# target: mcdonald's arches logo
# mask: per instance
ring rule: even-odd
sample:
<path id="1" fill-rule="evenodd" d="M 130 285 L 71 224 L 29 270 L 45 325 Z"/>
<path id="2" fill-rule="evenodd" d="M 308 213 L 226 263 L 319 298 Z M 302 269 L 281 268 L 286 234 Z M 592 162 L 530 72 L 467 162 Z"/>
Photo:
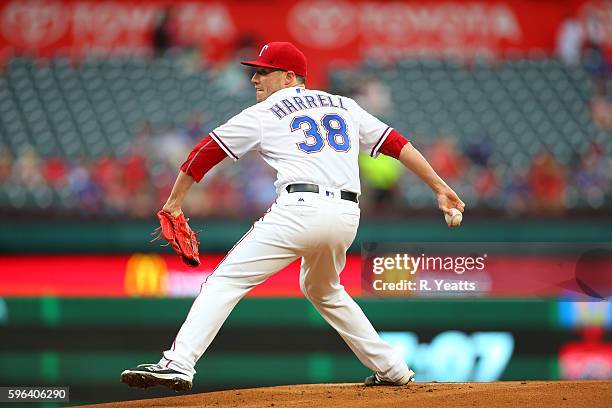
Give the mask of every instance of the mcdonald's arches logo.
<path id="1" fill-rule="evenodd" d="M 168 287 L 168 269 L 165 261 L 159 254 L 140 254 L 138 253 L 131 256 L 127 263 L 124 282 L 126 295 L 137 296 L 166 296 Z"/>

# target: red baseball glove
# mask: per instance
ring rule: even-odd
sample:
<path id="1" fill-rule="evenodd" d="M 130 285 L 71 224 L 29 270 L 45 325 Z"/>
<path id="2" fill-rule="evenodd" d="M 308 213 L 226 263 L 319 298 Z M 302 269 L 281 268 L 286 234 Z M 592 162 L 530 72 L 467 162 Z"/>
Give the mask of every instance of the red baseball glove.
<path id="1" fill-rule="evenodd" d="M 199 252 L 197 236 L 201 231 L 195 233 L 188 224 L 188 219 L 186 219 L 182 212 L 179 216 L 175 217 L 168 211 L 161 210 L 157 214 L 161 226 L 155 230 L 153 234 L 160 233 L 150 242 L 153 242 L 163 237 L 174 250 L 182 258 L 183 262 L 190 266 L 195 267 L 200 265 Z"/>

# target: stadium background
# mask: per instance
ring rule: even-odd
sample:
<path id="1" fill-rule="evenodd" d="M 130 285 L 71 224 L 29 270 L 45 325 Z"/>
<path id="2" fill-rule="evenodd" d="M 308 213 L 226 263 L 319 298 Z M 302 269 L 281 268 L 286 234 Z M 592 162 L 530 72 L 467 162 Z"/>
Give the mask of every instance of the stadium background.
<path id="1" fill-rule="evenodd" d="M 553 297 L 455 299 L 371 298 L 360 293 L 360 242 L 478 241 L 495 242 L 610 242 L 611 211 L 612 95 L 610 68 L 612 41 L 612 5 L 602 1 L 513 1 L 482 2 L 250 1 L 202 2 L 2 1 L 0 9 L 0 385 L 71 385 L 74 402 L 112 401 L 170 394 L 160 389 L 144 393 L 123 387 L 118 381 L 120 370 L 138 363 L 156 361 L 181 324 L 204 277 L 274 199 L 273 174 L 253 155 L 218 167 L 193 192 L 184 210 L 202 234 L 203 266 L 191 271 L 166 251 L 147 242 L 156 221 L 153 215 L 168 193 L 182 159 L 202 135 L 254 101 L 248 72 L 236 63 L 243 57 L 254 55 L 265 41 L 289 39 L 305 51 L 310 63 L 309 85 L 348 95 L 411 138 L 469 205 L 463 227 L 449 231 L 434 206 L 432 194 L 389 159 L 362 159 L 363 222 L 342 280 L 383 335 L 404 348 L 407 361 L 419 371 L 421 380 L 491 381 L 517 379 L 612 378 L 611 310 L 609 302 L 569 302 Z M 236 309 L 199 365 L 194 391 L 277 384 L 358 381 L 368 373 L 299 293 L 295 263 L 252 292 Z"/>

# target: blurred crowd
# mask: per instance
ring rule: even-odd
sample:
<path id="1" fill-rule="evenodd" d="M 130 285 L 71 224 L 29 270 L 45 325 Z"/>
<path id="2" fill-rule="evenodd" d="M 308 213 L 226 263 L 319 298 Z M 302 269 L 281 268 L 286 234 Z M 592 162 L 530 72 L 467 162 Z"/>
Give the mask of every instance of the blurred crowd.
<path id="1" fill-rule="evenodd" d="M 610 186 L 611 163 L 604 153 L 602 146 L 594 143 L 581 155 L 577 155 L 571 163 L 565 164 L 560 161 L 546 148 L 542 149 L 533 159 L 527 168 L 516 166 L 508 168 L 494 165 L 491 160 L 492 148 L 487 142 L 473 143 L 459 149 L 452 138 L 443 138 L 431 146 L 426 152 L 435 168 L 451 183 L 456 183 L 471 196 L 473 203 L 484 208 L 502 208 L 507 214 L 518 214 L 559 215 L 571 208 L 580 207 L 594 209 L 603 207 L 605 198 Z"/>
<path id="2" fill-rule="evenodd" d="M 179 166 L 204 132 L 196 121 L 182 128 L 153 129 L 148 122 L 143 123 L 125 156 L 104 155 L 95 159 L 84 158 L 71 162 L 61 157 L 39 157 L 33 148 L 14 158 L 6 149 L 0 149 L 0 190 L 10 197 L 12 190 L 29 191 L 34 196 L 42 190 L 51 192 L 61 198 L 60 207 L 51 201 L 31 207 L 22 202 L 24 208 L 48 214 L 65 212 L 96 216 L 111 216 L 150 217 L 165 201 L 172 188 Z M 560 163 L 546 148 L 535 156 L 530 166 L 509 168 L 497 166 L 492 161 L 494 147 L 484 139 L 459 147 L 455 137 L 446 135 L 429 144 L 418 145 L 440 175 L 460 192 L 472 211 L 493 210 L 511 214 L 542 214 L 559 215 L 568 209 L 582 206 L 595 209 L 606 207 L 606 195 L 609 191 L 612 171 L 611 162 L 600 145 L 593 144 L 569 164 Z M 211 171 L 193 190 L 185 203 L 184 211 L 191 216 L 226 217 L 259 217 L 275 199 L 273 171 L 255 153 L 247 155 L 235 164 L 230 160 L 225 160 Z M 375 160 L 364 155 L 360 160 L 363 187 L 362 208 L 371 215 L 402 214 L 417 209 L 434 210 L 433 195 L 395 160 L 382 155 Z M 2 211 L 7 209 L 6 203 L 2 203 Z"/>
<path id="3" fill-rule="evenodd" d="M 582 17 L 568 14 L 559 28 L 557 35 L 557 55 L 567 66 L 581 66 L 590 74 L 593 85 L 593 90 L 590 104 L 593 121 L 603 130 L 612 131 L 612 64 L 610 50 L 606 50 L 605 39 L 607 27 L 605 25 L 606 17 L 601 15 L 601 10 L 594 8 L 587 8 Z"/>
<path id="4" fill-rule="evenodd" d="M 84 157 L 72 163 L 62 156 L 41 158 L 33 148 L 18 157 L 14 157 L 5 149 L 0 149 L 0 189 L 6 197 L 16 196 L 15 191 L 29 191 L 34 198 L 42 191 L 50 191 L 61 199 L 61 205 L 54 205 L 53 201 L 32 203 L 25 202 L 1 203 L 0 211 L 7 210 L 7 205 L 15 209 L 49 213 L 78 212 L 84 215 L 99 216 L 113 216 L 148 217 L 163 205 L 172 187 L 179 167 L 202 135 L 200 124 L 196 121 L 182 128 L 153 129 L 148 122 L 142 124 L 126 155 L 119 157 L 109 154 L 93 159 Z M 252 155 L 246 155 L 238 166 L 232 166 L 233 162 L 226 160 L 209 172 L 204 181 L 195 187 L 186 200 L 184 210 L 192 216 L 206 216 L 235 217 L 261 214 L 274 201 L 275 193 L 273 186 L 274 175 Z"/>
<path id="5" fill-rule="evenodd" d="M 432 143 L 418 146 L 432 165 L 443 178 L 460 193 L 464 201 L 470 204 L 470 210 L 476 212 L 502 212 L 510 216 L 527 215 L 543 215 L 558 216 L 569 210 L 584 209 L 610 209 L 610 193 L 612 164 L 601 145 L 594 143 L 583 153 L 567 164 L 561 162 L 547 149 L 542 149 L 533 159 L 528 167 L 519 166 L 511 167 L 494 165 L 492 158 L 493 146 L 485 141 L 471 143 L 465 146 L 458 146 L 455 138 L 451 136 L 442 136 Z M 363 156 L 361 163 L 362 183 L 368 193 L 362 206 L 374 213 L 425 208 L 435 208 L 434 197 L 416 177 L 406 172 L 395 160 L 383 157 L 373 160 Z"/>

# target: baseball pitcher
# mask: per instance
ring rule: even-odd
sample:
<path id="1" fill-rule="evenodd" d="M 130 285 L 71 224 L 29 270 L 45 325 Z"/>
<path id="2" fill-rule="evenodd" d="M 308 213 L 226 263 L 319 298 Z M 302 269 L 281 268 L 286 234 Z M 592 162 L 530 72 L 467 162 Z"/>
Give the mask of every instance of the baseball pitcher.
<path id="1" fill-rule="evenodd" d="M 457 195 L 436 173 L 420 153 L 399 133 L 364 110 L 353 99 L 306 88 L 307 62 L 304 54 L 289 42 L 271 42 L 263 47 L 256 60 L 241 62 L 256 69 L 252 78 L 257 102 L 208 134 L 192 151 L 182 166 L 169 198 L 158 215 L 161 225 L 161 234 L 190 266 L 199 266 L 197 235 L 189 228 L 181 210 L 181 205 L 192 184 L 201 180 L 208 170 L 228 156 L 237 161 L 247 152 L 255 149 L 267 163 L 277 171 L 276 187 L 278 198 L 267 213 L 237 242 L 204 283 L 175 339 L 156 364 L 145 364 L 123 371 L 121 378 L 127 385 L 144 388 L 161 384 L 179 392 L 192 388 L 196 363 L 206 350 L 235 305 L 253 288 L 295 260 L 301 258 L 300 287 L 304 294 L 322 316 L 340 335 L 363 364 L 374 372 L 365 381 L 365 385 L 404 385 L 414 380 L 415 373 L 408 368 L 401 355 L 381 339 L 360 308 L 340 284 L 339 276 L 345 265 L 347 250 L 355 238 L 360 218 L 358 199 L 360 192 L 358 153 L 363 151 L 375 157 L 380 153 L 396 158 L 434 190 L 440 210 L 449 215 L 454 208 L 464 211 L 464 204 Z"/>

